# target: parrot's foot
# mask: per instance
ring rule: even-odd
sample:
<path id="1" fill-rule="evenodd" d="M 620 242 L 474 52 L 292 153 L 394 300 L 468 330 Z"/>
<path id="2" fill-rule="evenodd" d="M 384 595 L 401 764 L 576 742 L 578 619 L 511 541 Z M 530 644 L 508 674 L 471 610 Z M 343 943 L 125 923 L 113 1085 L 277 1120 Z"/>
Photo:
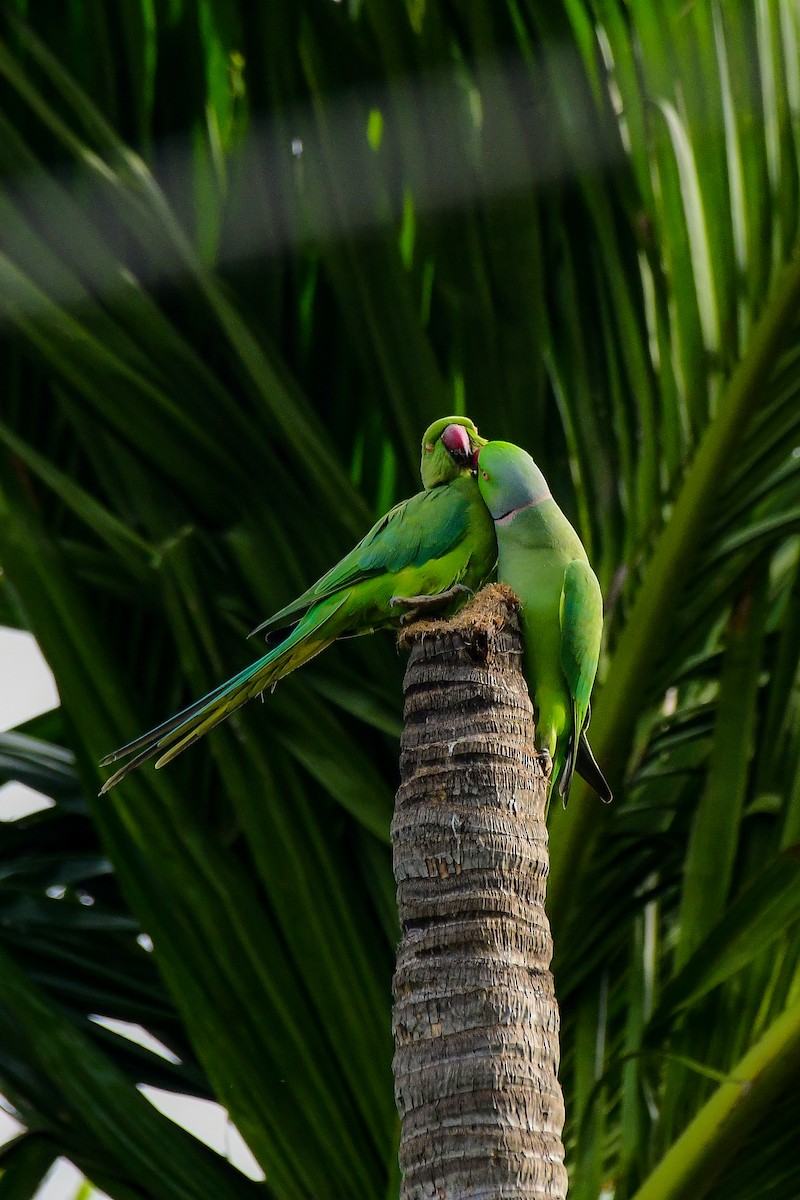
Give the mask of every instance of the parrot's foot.
<path id="1" fill-rule="evenodd" d="M 390 600 L 390 606 L 402 606 L 409 610 L 400 617 L 400 624 L 404 625 L 441 608 L 445 606 L 460 595 L 474 595 L 472 589 L 460 583 L 456 583 L 445 591 L 433 595 L 425 594 L 405 597 L 401 596 L 393 596 Z"/>
<path id="2" fill-rule="evenodd" d="M 542 763 L 545 774 L 549 776 L 552 770 L 552 756 L 550 752 L 546 747 L 540 751 L 537 752 L 537 757 Z"/>

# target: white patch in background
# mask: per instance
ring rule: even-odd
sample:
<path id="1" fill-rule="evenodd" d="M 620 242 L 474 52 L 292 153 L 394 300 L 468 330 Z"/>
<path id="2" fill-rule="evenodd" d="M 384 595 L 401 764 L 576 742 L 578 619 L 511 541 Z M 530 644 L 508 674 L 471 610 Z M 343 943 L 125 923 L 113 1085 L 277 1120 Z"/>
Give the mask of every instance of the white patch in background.
<path id="1" fill-rule="evenodd" d="M 84 1182 L 84 1178 L 74 1165 L 64 1158 L 59 1158 L 53 1165 L 36 1194 L 33 1200 L 73 1200 Z M 90 1193 L 92 1200 L 110 1200 L 106 1194 L 93 1189 Z"/>
<path id="2" fill-rule="evenodd" d="M 54 801 L 24 784 L 16 782 L 10 782 L 0 788 L 0 821 L 14 821 L 31 814 L 55 806 Z"/>
<path id="3" fill-rule="evenodd" d="M 5 1109 L 10 1106 L 4 1097 L 0 1096 L 0 1145 L 4 1145 L 15 1137 L 25 1129 L 17 1119 L 9 1112 Z"/>
<path id="4" fill-rule="evenodd" d="M 59 1158 L 52 1166 L 32 1200 L 73 1200 L 84 1180 L 82 1175 L 67 1159 Z M 4 1097 L 0 1096 L 0 1146 L 4 1145 L 24 1131 L 24 1126 L 5 1109 L 10 1106 Z M 94 1190 L 90 1193 L 92 1200 L 109 1200 L 105 1193 Z"/>
<path id="5" fill-rule="evenodd" d="M 21 631 L 0 627 L 0 730 L 6 730 L 59 705 L 59 698 L 53 675 L 32 635 Z"/>
<path id="6" fill-rule="evenodd" d="M 251 1179 L 261 1181 L 266 1178 L 263 1172 L 224 1108 L 212 1101 L 180 1095 L 148 1085 L 139 1085 L 138 1090 L 160 1111 L 220 1154 Z"/>
<path id="7" fill-rule="evenodd" d="M 141 1045 L 173 1064 L 179 1064 L 181 1060 L 166 1046 L 158 1039 L 138 1024 L 117 1019 L 91 1014 L 89 1020 L 131 1041 Z"/>
<path id="8" fill-rule="evenodd" d="M 53 676 L 33 636 L 25 632 L 0 627 L 0 730 L 4 731 L 57 706 L 59 698 Z M 53 805 L 53 801 L 21 783 L 11 782 L 0 788 L 0 821 L 11 821 Z"/>
<path id="9" fill-rule="evenodd" d="M 265 1176 L 240 1134 L 231 1121 L 225 1109 L 215 1102 L 181 1095 L 147 1085 L 139 1085 L 138 1089 L 160 1112 L 226 1158 L 233 1165 L 254 1181 L 263 1181 Z M 83 1181 L 83 1176 L 68 1160 L 60 1158 L 53 1165 L 32 1200 L 73 1200 Z M 133 1031 L 139 1028 L 130 1024 L 103 1019 L 97 1022 L 114 1028 L 137 1041 L 152 1048 L 160 1047 L 161 1043 L 142 1030 L 141 1035 Z M 24 1127 L 0 1106 L 0 1145 L 4 1144 L 23 1131 Z M 109 1200 L 105 1193 L 94 1190 L 90 1193 L 92 1200 Z M 164 1057 L 174 1058 L 164 1046 Z M 0 1095 L 0 1105 L 8 1104 Z"/>

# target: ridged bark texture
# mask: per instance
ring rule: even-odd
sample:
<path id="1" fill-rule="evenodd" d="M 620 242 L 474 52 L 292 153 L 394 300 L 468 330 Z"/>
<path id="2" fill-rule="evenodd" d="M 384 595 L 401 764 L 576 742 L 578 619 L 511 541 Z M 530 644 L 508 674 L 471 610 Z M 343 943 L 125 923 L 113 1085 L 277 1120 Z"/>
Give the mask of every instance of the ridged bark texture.
<path id="1" fill-rule="evenodd" d="M 401 1200 L 477 1200 L 565 1198 L 567 1181 L 561 1137 L 565 1109 L 558 1080 L 559 1016 L 549 966 L 553 945 L 543 903 L 548 869 L 544 772 L 534 749 L 532 709 L 521 667 L 521 642 L 514 595 L 498 584 L 486 589 L 452 621 L 414 624 L 400 639 L 411 651 L 406 676 L 400 783 L 392 828 L 394 867 L 402 932 L 394 980 L 395 1091 L 402 1124 L 400 1150 Z"/>

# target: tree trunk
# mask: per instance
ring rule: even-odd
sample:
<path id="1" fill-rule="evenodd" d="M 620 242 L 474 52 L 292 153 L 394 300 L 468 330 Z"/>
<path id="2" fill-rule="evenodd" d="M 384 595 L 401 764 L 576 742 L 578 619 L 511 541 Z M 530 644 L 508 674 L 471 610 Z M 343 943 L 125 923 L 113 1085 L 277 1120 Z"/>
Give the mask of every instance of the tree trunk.
<path id="1" fill-rule="evenodd" d="M 566 1197 L 567 1182 L 561 1133 L 565 1111 L 557 1078 L 559 1018 L 549 966 L 553 947 L 544 905 L 548 860 L 544 819 L 546 778 L 534 748 L 532 710 L 520 664 L 521 641 L 513 593 L 496 584 L 485 590 L 452 621 L 414 623 L 400 637 L 411 652 L 406 675 L 400 783 L 392 828 L 394 867 L 402 932 L 394 979 L 395 1091 L 402 1124 L 400 1150 L 401 1200 L 486 1200 Z"/>

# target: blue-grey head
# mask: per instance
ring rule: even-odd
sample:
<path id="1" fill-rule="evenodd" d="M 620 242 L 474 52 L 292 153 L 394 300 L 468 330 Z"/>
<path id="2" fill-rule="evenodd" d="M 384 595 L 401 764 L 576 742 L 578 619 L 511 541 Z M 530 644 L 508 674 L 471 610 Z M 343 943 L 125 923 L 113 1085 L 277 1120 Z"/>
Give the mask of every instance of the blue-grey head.
<path id="1" fill-rule="evenodd" d="M 512 519 L 515 513 L 525 508 L 531 507 L 550 497 L 550 493 L 546 480 L 530 455 L 519 447 L 507 442 L 491 441 L 477 453 L 478 481 L 481 494 L 495 522 Z"/>

